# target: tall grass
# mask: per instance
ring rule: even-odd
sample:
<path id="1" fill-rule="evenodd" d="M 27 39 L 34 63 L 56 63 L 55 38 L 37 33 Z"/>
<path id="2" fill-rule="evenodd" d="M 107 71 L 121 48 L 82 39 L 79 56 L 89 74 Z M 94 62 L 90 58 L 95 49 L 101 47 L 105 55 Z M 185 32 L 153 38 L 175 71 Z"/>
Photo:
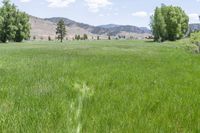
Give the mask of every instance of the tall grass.
<path id="1" fill-rule="evenodd" d="M 40 132 L 45 133 L 53 132 L 86 133 L 95 133 L 146 132 L 200 132 L 200 126 L 200 56 L 187 52 L 179 42 L 174 43 L 156 44 L 158 43 L 139 41 L 74 41 L 61 44 L 56 42 L 29 42 L 18 44 L 12 44 L 0 45 L 0 132 L 11 133 L 30 133 Z"/>

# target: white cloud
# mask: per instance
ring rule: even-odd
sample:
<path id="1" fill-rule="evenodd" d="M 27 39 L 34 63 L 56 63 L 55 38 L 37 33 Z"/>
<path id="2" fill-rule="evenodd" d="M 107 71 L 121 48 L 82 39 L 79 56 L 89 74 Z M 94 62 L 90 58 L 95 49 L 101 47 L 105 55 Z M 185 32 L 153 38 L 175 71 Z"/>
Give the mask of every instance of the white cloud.
<path id="1" fill-rule="evenodd" d="M 70 4 L 75 2 L 77 0 L 45 0 L 50 4 L 47 6 L 52 7 L 66 7 Z"/>
<path id="2" fill-rule="evenodd" d="M 190 23 L 195 23 L 199 22 L 199 14 L 195 13 L 190 13 L 192 14 L 188 14 L 188 15 L 190 19 Z"/>
<path id="3" fill-rule="evenodd" d="M 20 0 L 20 2 L 25 3 L 32 1 L 30 0 Z"/>
<path id="4" fill-rule="evenodd" d="M 132 12 L 132 16 L 137 17 L 142 17 L 143 18 L 148 16 L 148 13 L 144 11 L 142 11 L 133 13 Z"/>
<path id="5" fill-rule="evenodd" d="M 109 0 L 85 0 L 85 3 L 86 1 L 88 8 L 89 6 L 90 11 L 94 12 L 98 12 L 100 8 L 102 8 L 112 4 Z"/>

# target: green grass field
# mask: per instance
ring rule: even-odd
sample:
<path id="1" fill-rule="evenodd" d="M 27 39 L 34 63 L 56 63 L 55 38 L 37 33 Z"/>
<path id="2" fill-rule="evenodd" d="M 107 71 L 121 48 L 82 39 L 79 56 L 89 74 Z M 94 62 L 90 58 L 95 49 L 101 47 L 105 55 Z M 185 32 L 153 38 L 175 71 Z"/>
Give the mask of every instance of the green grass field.
<path id="1" fill-rule="evenodd" d="M 141 41 L 72 41 L 61 44 L 53 42 L 29 42 L 17 44 L 0 44 L 0 132 L 7 133 L 34 133 L 38 132 L 45 133 L 146 133 L 187 133 L 200 132 L 200 55 L 192 53 L 186 50 L 183 42 L 185 41 L 172 43 L 170 42 L 161 44 L 157 43 Z"/>

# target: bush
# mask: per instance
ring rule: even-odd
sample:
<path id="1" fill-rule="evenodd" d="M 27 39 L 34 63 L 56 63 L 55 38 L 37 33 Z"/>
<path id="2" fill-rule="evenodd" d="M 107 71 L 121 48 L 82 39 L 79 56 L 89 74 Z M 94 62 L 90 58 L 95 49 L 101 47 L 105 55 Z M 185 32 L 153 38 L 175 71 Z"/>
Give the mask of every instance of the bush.
<path id="1" fill-rule="evenodd" d="M 193 32 L 195 33 L 191 33 L 190 38 L 191 43 L 193 43 L 197 45 L 199 45 L 200 41 L 200 32 Z"/>
<path id="2" fill-rule="evenodd" d="M 190 42 L 194 44 L 198 47 L 198 52 L 200 52 L 200 32 L 193 32 L 195 33 L 191 33 L 190 38 Z"/>
<path id="3" fill-rule="evenodd" d="M 200 51 L 199 46 L 195 45 L 196 44 L 192 44 L 188 43 L 190 44 L 186 44 L 186 50 L 192 53 L 199 53 Z"/>

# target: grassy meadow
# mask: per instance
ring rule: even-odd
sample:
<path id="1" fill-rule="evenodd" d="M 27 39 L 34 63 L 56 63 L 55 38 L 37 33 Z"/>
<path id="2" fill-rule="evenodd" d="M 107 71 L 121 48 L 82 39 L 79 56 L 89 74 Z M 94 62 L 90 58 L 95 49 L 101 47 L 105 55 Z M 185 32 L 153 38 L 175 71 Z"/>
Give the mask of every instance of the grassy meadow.
<path id="1" fill-rule="evenodd" d="M 200 55 L 188 51 L 185 45 L 186 41 L 159 43 L 140 41 L 72 41 L 61 43 L 60 42 L 33 42 L 0 44 L 0 132 L 5 133 L 104 133 L 146 133 L 187 133 L 200 132 Z"/>

